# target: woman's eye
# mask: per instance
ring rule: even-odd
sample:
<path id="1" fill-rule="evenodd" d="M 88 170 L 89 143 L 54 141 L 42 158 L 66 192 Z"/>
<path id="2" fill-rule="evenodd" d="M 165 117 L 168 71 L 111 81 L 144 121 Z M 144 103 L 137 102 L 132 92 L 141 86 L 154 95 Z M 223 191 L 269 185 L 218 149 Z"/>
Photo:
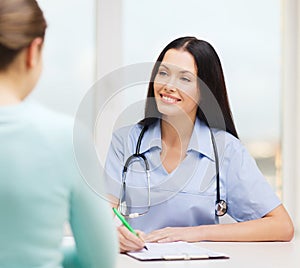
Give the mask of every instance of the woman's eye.
<path id="1" fill-rule="evenodd" d="M 181 80 L 184 82 L 191 82 L 191 80 L 189 78 L 185 77 L 181 77 Z"/>
<path id="2" fill-rule="evenodd" d="M 158 74 L 161 76 L 167 76 L 168 75 L 167 72 L 163 71 L 159 71 Z"/>

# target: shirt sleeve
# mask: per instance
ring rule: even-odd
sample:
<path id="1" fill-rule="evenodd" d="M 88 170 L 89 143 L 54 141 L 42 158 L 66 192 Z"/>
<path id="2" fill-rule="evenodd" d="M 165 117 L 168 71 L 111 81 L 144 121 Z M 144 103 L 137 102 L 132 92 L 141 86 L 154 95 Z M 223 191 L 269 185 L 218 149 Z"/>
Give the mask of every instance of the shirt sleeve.
<path id="1" fill-rule="evenodd" d="M 103 267 L 110 268 L 115 267 L 118 249 L 117 238 L 115 228 L 112 220 L 113 216 L 107 201 L 104 197 L 97 196 L 88 186 L 82 178 L 78 178 L 78 180 L 71 195 L 70 212 L 70 223 L 75 241 L 76 246 L 72 248 L 68 247 L 63 249 L 64 257 L 63 263 L 64 267 Z"/>
<path id="2" fill-rule="evenodd" d="M 108 151 L 105 166 L 105 185 L 107 193 L 116 197 L 119 198 L 121 188 L 122 176 L 122 172 L 124 164 L 124 150 L 125 150 L 124 146 L 125 146 L 123 141 L 122 140 L 121 136 L 116 133 L 114 133 L 112 137 L 111 143 Z"/>
<path id="3" fill-rule="evenodd" d="M 243 145 L 239 143 L 239 147 L 235 151 L 229 158 L 229 165 L 226 179 L 228 210 L 228 214 L 238 221 L 246 221 L 261 218 L 281 204 L 279 199 L 257 166 L 255 161 Z"/>

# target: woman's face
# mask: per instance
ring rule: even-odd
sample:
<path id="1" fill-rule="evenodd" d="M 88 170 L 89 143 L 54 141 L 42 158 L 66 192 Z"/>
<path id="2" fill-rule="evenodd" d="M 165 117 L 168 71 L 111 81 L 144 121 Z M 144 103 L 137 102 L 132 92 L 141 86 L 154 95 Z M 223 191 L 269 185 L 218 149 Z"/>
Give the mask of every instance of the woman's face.
<path id="1" fill-rule="evenodd" d="M 195 119 L 200 96 L 197 80 L 197 68 L 193 57 L 189 52 L 175 49 L 169 49 L 166 53 L 161 63 L 154 81 L 154 94 L 159 112 L 166 116 L 188 115 L 193 120 Z"/>

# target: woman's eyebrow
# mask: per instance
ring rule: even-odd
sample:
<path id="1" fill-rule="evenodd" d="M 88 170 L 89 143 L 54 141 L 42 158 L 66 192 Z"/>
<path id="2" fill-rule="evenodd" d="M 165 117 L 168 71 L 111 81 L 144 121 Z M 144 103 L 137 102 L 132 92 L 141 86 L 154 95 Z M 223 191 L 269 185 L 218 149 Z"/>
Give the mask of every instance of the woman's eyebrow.
<path id="1" fill-rule="evenodd" d="M 179 72 L 183 74 L 187 73 L 193 75 L 191 76 L 195 76 L 196 75 L 191 72 L 186 70 L 183 70 Z"/>
<path id="2" fill-rule="evenodd" d="M 161 64 L 160 67 L 163 67 L 169 70 L 169 69 L 165 64 Z"/>

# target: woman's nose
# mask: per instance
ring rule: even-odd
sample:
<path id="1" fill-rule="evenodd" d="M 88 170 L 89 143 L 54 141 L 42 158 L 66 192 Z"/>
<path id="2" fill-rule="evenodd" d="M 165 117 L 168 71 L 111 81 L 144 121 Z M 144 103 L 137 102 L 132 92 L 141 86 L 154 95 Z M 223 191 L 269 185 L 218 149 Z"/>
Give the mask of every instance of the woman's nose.
<path id="1" fill-rule="evenodd" d="M 176 83 L 176 79 L 172 78 L 165 84 L 164 88 L 165 90 L 171 92 L 175 92 L 177 89 Z"/>
<path id="2" fill-rule="evenodd" d="M 176 87 L 175 86 L 170 84 L 166 84 L 164 87 L 164 90 L 167 92 L 175 92 L 176 91 Z"/>

